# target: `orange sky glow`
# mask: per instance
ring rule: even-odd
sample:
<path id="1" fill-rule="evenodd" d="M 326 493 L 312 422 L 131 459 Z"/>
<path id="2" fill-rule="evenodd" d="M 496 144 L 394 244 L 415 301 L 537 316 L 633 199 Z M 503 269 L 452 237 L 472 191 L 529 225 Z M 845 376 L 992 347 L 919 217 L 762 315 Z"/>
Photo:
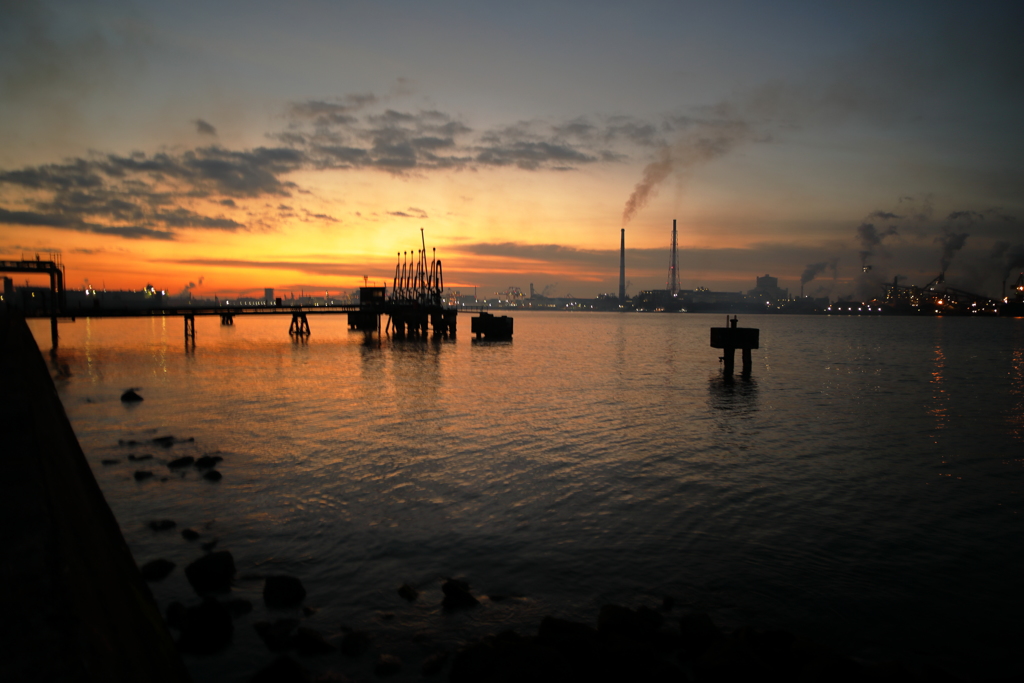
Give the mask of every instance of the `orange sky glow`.
<path id="1" fill-rule="evenodd" d="M 991 295 L 1009 270 L 1024 265 L 1021 137 L 1017 132 L 1019 51 L 1000 14 L 930 12 L 926 20 L 908 8 L 889 8 L 886 19 L 856 10 L 746 9 L 745 20 L 662 7 L 645 20 L 621 7 L 584 20 L 488 7 L 444 21 L 412 4 L 400 27 L 374 6 L 354 10 L 314 2 L 283 29 L 273 6 L 252 2 L 244 27 L 225 9 L 128 1 L 132 18 L 100 4 L 55 2 L 0 9 L 0 130 L 0 259 L 60 252 L 70 287 L 155 288 L 200 297 L 354 290 L 367 278 L 390 284 L 398 254 L 420 248 L 420 228 L 444 265 L 446 286 L 487 297 L 510 287 L 585 297 L 618 291 L 619 229 L 626 227 L 628 291 L 666 287 L 672 220 L 678 221 L 680 287 L 741 291 L 767 272 L 795 292 L 812 271 L 808 292 L 819 296 L 866 295 L 895 275 L 921 285 L 946 268 L 948 282 Z M 912 15 L 917 33 L 897 31 Z M 257 47 L 274 43 L 273 57 Z M 871 283 L 860 275 L 871 264 Z"/>

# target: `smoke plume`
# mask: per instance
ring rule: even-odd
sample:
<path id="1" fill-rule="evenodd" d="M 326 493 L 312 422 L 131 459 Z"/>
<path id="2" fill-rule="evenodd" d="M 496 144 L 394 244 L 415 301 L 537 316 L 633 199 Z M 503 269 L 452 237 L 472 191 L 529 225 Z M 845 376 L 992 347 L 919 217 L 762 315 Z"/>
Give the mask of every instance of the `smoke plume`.
<path id="1" fill-rule="evenodd" d="M 943 248 L 942 255 L 940 261 L 940 272 L 945 273 L 949 266 L 955 253 L 963 247 L 969 234 L 967 233 L 956 233 L 947 229 L 943 235 L 934 240 L 941 244 Z"/>
<path id="2" fill-rule="evenodd" d="M 814 279 L 819 274 L 823 272 L 828 266 L 828 262 L 818 262 L 820 263 L 809 264 L 804 271 L 800 279 L 801 285 L 805 285 Z"/>
<path id="3" fill-rule="evenodd" d="M 1007 279 L 1012 275 L 1014 270 L 1024 270 L 1024 244 L 1012 245 L 1007 242 L 997 242 L 993 247 L 991 257 L 996 260 L 1001 261 L 1002 269 L 1001 279 Z"/>
<path id="4" fill-rule="evenodd" d="M 857 227 L 858 240 L 860 240 L 862 249 L 859 253 L 862 266 L 866 266 L 869 258 L 875 254 L 877 248 L 881 245 L 883 240 L 887 237 L 898 234 L 896 227 L 889 227 L 882 230 L 877 229 L 873 223 L 864 223 Z"/>
<path id="5" fill-rule="evenodd" d="M 644 169 L 641 181 L 636 186 L 627 201 L 623 213 L 623 224 L 628 223 L 640 209 L 645 206 L 655 189 L 673 171 L 673 161 L 670 148 L 664 146 L 659 152 L 659 159 L 647 165 Z"/>
<path id="6" fill-rule="evenodd" d="M 737 145 L 751 137 L 750 127 L 744 121 L 724 120 L 692 122 L 690 131 L 673 144 L 664 146 L 659 150 L 658 158 L 645 167 L 642 176 L 627 201 L 623 213 L 623 224 L 628 223 L 648 202 L 656 193 L 657 187 L 674 172 L 683 171 L 725 155 Z"/>

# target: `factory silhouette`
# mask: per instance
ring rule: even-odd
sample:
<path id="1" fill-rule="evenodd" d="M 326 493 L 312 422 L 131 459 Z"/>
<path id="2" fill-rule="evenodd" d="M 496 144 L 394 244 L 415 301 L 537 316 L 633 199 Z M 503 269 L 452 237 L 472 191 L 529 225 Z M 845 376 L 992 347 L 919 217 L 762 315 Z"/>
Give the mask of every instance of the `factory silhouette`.
<path id="1" fill-rule="evenodd" d="M 703 286 L 688 290 L 679 288 L 677 225 L 673 219 L 666 288 L 643 290 L 633 296 L 628 295 L 625 228 L 621 228 L 618 293 L 600 294 L 595 298 L 549 296 L 550 284 L 538 293 L 530 282 L 528 294 L 513 285 L 491 297 L 478 298 L 475 286 L 472 295 L 451 289 L 438 292 L 439 306 L 450 309 L 501 309 L 645 312 L 741 313 L 983 315 L 1024 316 L 1024 272 L 1010 284 L 1011 270 L 1004 273 L 1002 295 L 996 299 L 947 285 L 944 270 L 949 264 L 949 245 L 943 255 L 943 271 L 924 286 L 901 284 L 898 276 L 890 283 L 866 286 L 866 291 L 877 290 L 875 294 L 861 295 L 861 299 L 804 296 L 804 286 L 829 268 L 835 276 L 838 259 L 808 265 L 802 274 L 799 295 L 793 295 L 769 274 L 753 277 L 753 287 L 746 291 L 713 291 Z M 3 276 L 0 309 L 21 311 L 30 316 L 42 316 L 53 310 L 55 293 L 60 290 L 60 310 L 69 315 L 91 311 L 137 311 L 175 306 L 221 306 L 330 307 L 362 304 L 360 296 L 367 286 L 353 291 L 324 291 L 322 295 L 302 291 L 300 295 L 276 296 L 273 288 L 265 288 L 263 297 L 193 298 L 191 282 L 181 293 L 171 295 L 150 285 L 135 291 L 88 287 L 76 290 L 63 288 L 64 267 L 60 254 L 51 254 L 45 259 L 0 262 L 0 270 L 50 274 L 51 286 L 15 286 L 12 277 Z M 865 261 L 871 251 L 861 253 L 865 283 L 872 267 Z M 391 288 L 402 288 L 398 268 Z M 882 236 L 870 235 L 877 243 Z"/>

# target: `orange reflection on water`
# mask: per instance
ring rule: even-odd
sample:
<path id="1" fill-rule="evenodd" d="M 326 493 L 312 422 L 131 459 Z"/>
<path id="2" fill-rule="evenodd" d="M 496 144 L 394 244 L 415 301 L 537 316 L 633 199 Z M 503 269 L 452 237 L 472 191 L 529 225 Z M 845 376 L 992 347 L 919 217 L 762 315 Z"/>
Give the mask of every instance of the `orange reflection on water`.
<path id="1" fill-rule="evenodd" d="M 935 418 L 937 429 L 943 429 L 948 425 L 949 413 L 948 403 L 949 397 L 944 385 L 944 372 L 946 365 L 946 358 L 942 348 L 941 343 L 937 343 L 935 349 L 934 366 L 930 382 L 933 386 L 931 403 L 927 409 L 927 414 Z"/>
<path id="2" fill-rule="evenodd" d="M 1010 375 L 1010 394 L 1014 399 L 1013 404 L 1007 415 L 1007 420 L 1009 424 L 1011 434 L 1018 440 L 1024 440 L 1024 347 L 1018 346 L 1013 351 Z"/>

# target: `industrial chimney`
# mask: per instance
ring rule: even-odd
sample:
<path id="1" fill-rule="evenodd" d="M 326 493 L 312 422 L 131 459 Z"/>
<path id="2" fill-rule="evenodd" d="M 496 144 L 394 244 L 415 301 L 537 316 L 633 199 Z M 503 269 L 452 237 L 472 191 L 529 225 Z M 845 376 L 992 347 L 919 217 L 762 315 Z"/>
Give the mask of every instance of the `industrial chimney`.
<path id="1" fill-rule="evenodd" d="M 621 228 L 620 251 L 620 266 L 619 289 L 619 296 L 620 304 L 624 306 L 626 303 L 625 268 L 625 229 Z"/>
<path id="2" fill-rule="evenodd" d="M 668 288 L 671 296 L 676 297 L 679 291 L 678 282 L 678 268 L 677 245 L 677 232 L 676 221 L 674 218 L 672 233 Z"/>

